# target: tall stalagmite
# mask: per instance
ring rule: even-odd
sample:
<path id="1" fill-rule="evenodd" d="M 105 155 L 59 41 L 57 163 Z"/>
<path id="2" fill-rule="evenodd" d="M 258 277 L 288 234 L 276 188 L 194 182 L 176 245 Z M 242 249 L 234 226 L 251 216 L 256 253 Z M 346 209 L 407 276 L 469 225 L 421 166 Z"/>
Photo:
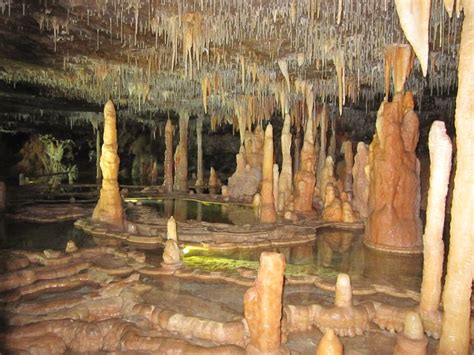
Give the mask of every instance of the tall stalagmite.
<path id="1" fill-rule="evenodd" d="M 443 293 L 443 302 L 444 310 L 439 350 L 439 354 L 468 354 L 470 349 L 470 333 L 471 299 L 474 256 L 474 230 L 471 224 L 472 216 L 474 216 L 474 174 L 473 170 L 474 152 L 472 145 L 474 138 L 474 127 L 473 123 L 474 115 L 474 87 L 472 80 L 474 73 L 474 1 L 463 1 L 464 11 L 463 25 L 461 36 L 460 57 L 458 73 L 458 87 L 455 118 L 457 157 L 452 207 L 451 211 L 450 242 L 446 280 Z"/>
<path id="2" fill-rule="evenodd" d="M 163 185 L 166 192 L 172 192 L 173 188 L 173 174 L 174 166 L 173 168 L 174 163 L 173 156 L 173 128 L 172 123 L 169 118 L 166 123 L 165 130 L 165 148 L 166 146 L 164 161 L 164 181 Z"/>
<path id="3" fill-rule="evenodd" d="M 384 101 L 381 105 L 377 114 L 376 131 L 370 147 L 369 159 L 370 169 L 369 202 L 369 215 L 364 242 L 371 247 L 387 251 L 408 253 L 421 252 L 421 221 L 419 217 L 420 200 L 419 163 L 415 153 L 419 135 L 419 121 L 414 109 L 414 100 L 411 92 L 403 92 L 404 83 L 410 72 L 413 60 L 410 46 L 389 46 L 386 55 L 386 72 L 391 73 L 387 67 L 394 66 L 394 80 L 396 92 L 392 102 Z M 390 81 L 390 74 L 385 79 Z M 387 93 L 389 86 L 385 83 Z"/>
<path id="4" fill-rule="evenodd" d="M 437 317 L 438 313 L 441 293 L 441 280 L 443 268 L 444 254 L 443 233 L 445 214 L 446 199 L 448 188 L 451 166 L 452 145 L 449 136 L 447 135 L 444 122 L 436 121 L 431 126 L 429 137 L 430 163 L 430 177 L 427 208 L 426 215 L 426 224 L 423 239 L 424 254 L 423 257 L 424 264 L 423 269 L 423 276 L 421 289 L 420 312 L 423 318 Z"/>
<path id="5" fill-rule="evenodd" d="M 359 142 L 357 146 L 357 151 L 354 164 L 352 171 L 353 177 L 353 205 L 355 210 L 359 213 L 360 217 L 364 218 L 368 218 L 368 207 L 369 185 L 370 168 L 369 165 L 369 152 L 368 147 L 364 142 Z"/>
<path id="6" fill-rule="evenodd" d="M 310 117 L 307 123 L 305 133 L 303 146 L 300 157 L 300 168 L 295 177 L 294 195 L 295 207 L 295 211 L 300 212 L 308 212 L 312 211 L 312 204 L 314 191 L 315 181 L 316 180 L 314 172 L 315 159 L 314 148 L 314 136 L 313 129 L 314 119 Z"/>
<path id="7" fill-rule="evenodd" d="M 320 196 L 324 195 L 324 190 L 321 190 L 320 182 L 322 174 L 322 171 L 324 167 L 326 159 L 327 138 L 328 120 L 328 115 L 326 105 L 323 106 L 319 114 L 320 116 L 319 120 L 320 134 L 320 145 L 318 161 L 317 166 L 317 185 L 320 189 Z"/>
<path id="8" fill-rule="evenodd" d="M 247 347 L 247 354 L 274 354 L 283 353 L 281 342 L 282 295 L 285 266 L 286 265 L 284 255 L 272 252 L 262 252 L 260 256 L 260 264 L 256 281 L 255 286 L 247 290 L 244 296 L 244 309 L 245 317 L 250 333 L 250 343 Z"/>
<path id="9" fill-rule="evenodd" d="M 118 175 L 120 160 L 117 153 L 118 147 L 117 141 L 116 114 L 115 108 L 113 102 L 109 100 L 104 107 L 104 131 L 102 151 L 100 161 L 100 165 L 103 177 L 99 200 L 93 212 L 92 219 L 96 221 L 110 225 L 113 229 L 124 230 L 124 215 L 118 181 Z"/>
<path id="10" fill-rule="evenodd" d="M 278 201 L 277 205 L 278 207 L 278 212 L 282 212 L 288 207 L 288 203 L 292 198 L 292 182 L 293 184 L 292 171 L 291 146 L 292 136 L 290 130 L 291 121 L 291 117 L 287 113 L 285 116 L 281 137 L 282 162 L 282 166 L 279 178 Z"/>
<path id="11" fill-rule="evenodd" d="M 263 155 L 262 176 L 263 174 L 262 185 L 260 195 L 261 195 L 260 218 L 261 222 L 266 223 L 274 223 L 276 220 L 276 214 L 274 197 L 273 192 L 273 146 L 273 129 L 271 124 L 268 124 L 266 128 L 265 133 Z"/>
<path id="12" fill-rule="evenodd" d="M 188 150 L 188 128 L 189 114 L 185 111 L 179 112 L 179 138 L 180 136 L 179 144 L 176 150 L 175 159 L 175 168 L 176 174 L 175 178 L 176 182 L 175 187 L 176 190 L 182 192 L 188 192 L 188 156 L 187 158 Z"/>
<path id="13" fill-rule="evenodd" d="M 203 160 L 202 139 L 202 129 L 203 121 L 202 116 L 198 116 L 197 119 L 196 123 L 197 145 L 197 179 L 195 185 L 197 186 L 201 186 L 204 184 L 203 171 Z"/>

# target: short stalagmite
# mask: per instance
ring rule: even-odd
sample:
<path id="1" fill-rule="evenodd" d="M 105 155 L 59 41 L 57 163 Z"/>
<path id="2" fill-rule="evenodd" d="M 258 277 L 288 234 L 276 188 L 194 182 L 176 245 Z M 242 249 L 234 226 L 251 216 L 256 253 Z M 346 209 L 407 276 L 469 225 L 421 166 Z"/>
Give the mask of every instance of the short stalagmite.
<path id="1" fill-rule="evenodd" d="M 176 269 L 182 266 L 182 255 L 177 243 L 177 228 L 176 221 L 172 215 L 167 222 L 167 239 L 164 250 L 163 254 L 163 258 L 162 267 L 172 269 Z"/>
<path id="2" fill-rule="evenodd" d="M 218 177 L 217 173 L 214 168 L 215 167 L 211 167 L 210 170 L 209 180 L 208 183 L 209 191 L 212 195 L 213 194 L 217 193 L 217 190 L 220 184 L 220 181 Z"/>
<path id="3" fill-rule="evenodd" d="M 260 258 L 260 264 L 256 281 L 255 286 L 247 290 L 244 296 L 244 309 L 245 317 L 250 333 L 250 342 L 246 349 L 248 354 L 277 354 L 286 353 L 281 343 L 282 296 L 285 265 L 286 265 L 284 256 L 280 254 L 272 252 L 262 252 Z"/>
<path id="4" fill-rule="evenodd" d="M 370 167 L 369 206 L 369 216 L 364 240 L 367 245 L 374 248 L 388 251 L 409 253 L 416 252 L 421 252 L 421 221 L 419 217 L 420 197 L 419 170 L 419 162 L 416 156 L 415 151 L 418 141 L 418 117 L 413 110 L 414 106 L 413 97 L 410 92 L 405 93 L 399 92 L 394 97 L 393 102 L 384 101 L 377 114 L 376 133 L 370 147 L 369 161 Z"/>
<path id="5" fill-rule="evenodd" d="M 337 336 L 332 329 L 327 329 L 318 346 L 316 351 L 316 355 L 343 355 L 343 346 Z"/>
<path id="6" fill-rule="evenodd" d="M 404 329 L 402 333 L 398 334 L 397 338 L 397 342 L 393 354 L 396 355 L 423 355 L 427 354 L 427 349 L 428 339 L 424 334 L 422 322 L 420 317 L 418 313 L 414 312 L 408 312 L 404 320 Z"/>
<path id="7" fill-rule="evenodd" d="M 338 222 L 342 221 L 343 216 L 342 203 L 340 199 L 336 196 L 335 189 L 332 183 L 328 183 L 326 186 L 325 195 L 325 200 L 324 207 L 322 215 L 323 220 L 333 222 Z"/>
<path id="8" fill-rule="evenodd" d="M 173 157 L 173 128 L 172 123 L 169 118 L 166 123 L 165 130 L 165 145 L 166 147 L 164 161 L 164 181 L 163 185 L 166 192 L 171 192 L 173 189 L 173 172 L 174 168 L 173 166 L 174 162 Z"/>
<path id="9" fill-rule="evenodd" d="M 443 304 L 444 310 L 439 350 L 438 354 L 469 354 L 470 348 L 471 299 L 474 262 L 474 230 L 470 222 L 474 213 L 474 176 L 473 171 L 474 151 L 471 146 L 474 139 L 473 119 L 474 115 L 474 86 L 471 81 L 474 74 L 474 62 L 473 58 L 474 48 L 474 1 L 464 1 L 464 18 L 462 27 L 458 79 L 458 88 L 455 117 L 457 160 L 454 182 L 453 200 L 451 214 L 449 249 L 446 280 L 443 292 Z"/>
<path id="10" fill-rule="evenodd" d="M 265 134 L 262 173 L 263 175 L 261 192 L 260 193 L 261 197 L 260 214 L 260 221 L 264 223 L 274 223 L 276 220 L 276 214 L 274 197 L 273 192 L 273 143 L 273 129 L 270 123 L 266 126 Z"/>
<path id="11" fill-rule="evenodd" d="M 447 135 L 444 122 L 436 121 L 431 126 L 429 137 L 430 161 L 430 179 L 426 217 L 426 224 L 423 239 L 424 255 L 423 276 L 421 289 L 420 312 L 423 318 L 429 318 L 438 316 L 441 292 L 441 280 L 443 268 L 444 254 L 443 233 L 445 214 L 446 198 L 447 194 L 451 168 L 452 145 L 449 136 Z"/>
<path id="12" fill-rule="evenodd" d="M 100 160 L 100 165 L 103 177 L 99 200 L 93 212 L 92 219 L 95 221 L 107 224 L 119 230 L 124 230 L 124 215 L 118 181 L 118 175 L 120 160 L 117 153 L 118 147 L 117 141 L 116 114 L 113 102 L 109 100 L 104 107 L 104 131 L 102 153 Z"/>
<path id="13" fill-rule="evenodd" d="M 313 128 L 314 120 L 311 116 L 308 120 L 306 128 L 303 146 L 300 157 L 300 170 L 296 173 L 294 191 L 294 196 L 295 212 L 310 212 L 314 209 L 312 206 L 315 182 L 316 178 L 314 172 L 315 159 L 314 148 L 314 137 Z"/>
<path id="14" fill-rule="evenodd" d="M 369 152 L 368 147 L 364 142 L 359 142 L 357 146 L 357 151 L 354 164 L 352 171 L 353 179 L 353 198 L 352 202 L 355 211 L 359 212 L 360 217 L 364 218 L 368 218 L 368 207 L 369 185 L 370 168 L 369 165 Z"/>

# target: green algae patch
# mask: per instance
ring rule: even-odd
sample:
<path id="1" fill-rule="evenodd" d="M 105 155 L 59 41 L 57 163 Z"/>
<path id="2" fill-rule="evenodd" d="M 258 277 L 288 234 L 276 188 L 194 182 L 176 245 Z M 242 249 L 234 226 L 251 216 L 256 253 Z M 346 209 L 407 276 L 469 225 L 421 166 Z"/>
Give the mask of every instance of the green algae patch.
<path id="1" fill-rule="evenodd" d="M 216 257 L 192 256 L 188 256 L 183 259 L 187 268 L 199 269 L 205 272 L 226 272 L 237 273 L 239 269 L 251 269 L 257 272 L 259 265 L 259 261 L 240 260 Z M 337 272 L 323 267 L 319 267 L 314 264 L 295 265 L 287 263 L 285 271 L 285 276 L 299 276 L 316 275 L 324 277 L 333 278 L 337 277 Z"/>

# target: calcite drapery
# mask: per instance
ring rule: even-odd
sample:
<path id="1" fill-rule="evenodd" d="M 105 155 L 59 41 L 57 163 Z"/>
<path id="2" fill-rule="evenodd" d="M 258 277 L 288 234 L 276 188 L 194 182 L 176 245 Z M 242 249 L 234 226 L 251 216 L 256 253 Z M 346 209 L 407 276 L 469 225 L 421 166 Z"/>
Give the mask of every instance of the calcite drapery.
<path id="1" fill-rule="evenodd" d="M 434 121 L 431 127 L 429 135 L 430 163 L 430 180 L 428 196 L 428 202 L 426 214 L 426 224 L 423 239 L 424 255 L 423 276 L 421 289 L 420 312 L 423 316 L 430 317 L 430 315 L 439 311 L 440 298 L 441 292 L 441 280 L 443 268 L 444 254 L 443 233 L 445 214 L 446 199 L 450 175 L 451 165 L 452 145 L 445 128 L 444 122 L 438 121 Z"/>
<path id="2" fill-rule="evenodd" d="M 165 148 L 164 166 L 164 181 L 163 185 L 166 192 L 171 192 L 173 189 L 173 166 L 174 162 L 173 157 L 173 128 L 172 123 L 170 119 L 168 119 L 165 126 L 165 143 L 166 149 Z"/>
<path id="3" fill-rule="evenodd" d="M 179 112 L 179 136 L 180 138 L 178 146 L 176 149 L 175 158 L 175 169 L 176 173 L 175 180 L 175 190 L 182 192 L 188 192 L 188 156 L 187 158 L 188 150 L 188 128 L 189 114 L 185 111 Z"/>
<path id="4" fill-rule="evenodd" d="M 276 214 L 274 197 L 273 192 L 273 161 L 274 157 L 273 146 L 273 129 L 271 124 L 267 124 L 265 133 L 262 173 L 263 174 L 262 185 L 260 195 L 261 195 L 260 216 L 260 221 L 264 223 L 274 223 L 276 220 Z"/>
<path id="5" fill-rule="evenodd" d="M 93 212 L 92 220 L 107 224 L 116 229 L 124 230 L 124 216 L 121 197 L 119 189 L 118 179 L 118 175 L 120 160 L 117 152 L 118 146 L 117 142 L 116 113 L 113 102 L 109 100 L 105 105 L 104 110 L 104 130 L 102 152 L 100 160 L 100 165 L 103 177 L 99 200 Z"/>
<path id="6" fill-rule="evenodd" d="M 419 180 L 419 162 L 415 154 L 415 149 L 418 142 L 418 118 L 413 109 L 414 105 L 412 94 L 408 92 L 404 94 L 400 92 L 394 95 L 393 102 L 384 101 L 377 114 L 376 133 L 370 147 L 369 161 L 370 167 L 369 206 L 369 216 L 364 241 L 368 246 L 379 249 L 396 252 L 421 252 L 421 222 L 419 216 L 420 193 Z"/>
<path id="7" fill-rule="evenodd" d="M 312 204 L 314 191 L 315 181 L 316 180 L 314 172 L 315 159 L 314 146 L 314 135 L 313 128 L 314 120 L 311 116 L 307 122 L 304 139 L 303 147 L 301 151 L 300 162 L 300 170 L 296 173 L 295 180 L 294 192 L 295 212 L 309 212 L 313 209 Z"/>
<path id="8" fill-rule="evenodd" d="M 368 208 L 369 186 L 370 167 L 369 166 L 369 152 L 368 147 L 364 142 L 359 142 L 357 146 L 357 152 L 355 158 L 355 162 L 352 170 L 353 178 L 353 200 L 352 200 L 354 209 L 359 213 L 360 217 L 364 218 L 368 218 Z"/>
<path id="9" fill-rule="evenodd" d="M 439 350 L 438 354 L 450 354 L 454 353 L 463 354 L 469 353 L 470 347 L 470 332 L 471 300 L 474 258 L 474 231 L 470 222 L 474 213 L 474 176 L 473 171 L 474 151 L 471 146 L 474 139 L 473 117 L 474 113 L 474 86 L 471 81 L 474 74 L 474 62 L 473 58 L 474 48 L 474 1 L 463 1 L 464 17 L 461 37 L 460 56 L 458 76 L 458 90 L 456 102 L 455 125 L 456 130 L 457 164 L 454 181 L 453 201 L 451 210 L 450 241 L 446 280 L 443 292 L 443 302 L 444 310 Z"/>
<path id="10" fill-rule="evenodd" d="M 247 354 L 257 354 L 268 353 L 275 354 L 284 352 L 281 343 L 282 298 L 284 274 L 286 262 L 284 256 L 280 254 L 272 252 L 262 252 L 260 256 L 260 264 L 256 281 L 255 286 L 247 290 L 244 296 L 244 305 L 245 319 L 247 322 L 250 333 L 250 343 L 247 347 Z"/>

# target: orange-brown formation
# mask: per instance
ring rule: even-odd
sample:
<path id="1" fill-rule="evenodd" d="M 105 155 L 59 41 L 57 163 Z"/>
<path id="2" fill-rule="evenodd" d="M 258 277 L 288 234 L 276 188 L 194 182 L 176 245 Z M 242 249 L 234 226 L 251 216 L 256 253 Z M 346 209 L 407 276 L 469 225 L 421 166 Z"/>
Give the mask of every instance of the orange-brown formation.
<path id="1" fill-rule="evenodd" d="M 314 137 L 313 126 L 314 120 L 311 116 L 308 120 L 306 128 L 303 146 L 300 156 L 300 168 L 295 177 L 294 196 L 295 212 L 309 212 L 313 210 L 312 206 L 315 183 L 316 179 L 314 170 L 315 160 Z"/>
<path id="2" fill-rule="evenodd" d="M 370 167 L 369 166 L 369 152 L 368 147 L 364 142 L 359 142 L 357 146 L 357 152 L 355 156 L 355 162 L 352 170 L 353 178 L 353 209 L 359 213 L 360 217 L 364 218 L 368 218 L 368 208 L 369 186 Z"/>
<path id="3" fill-rule="evenodd" d="M 279 213 L 283 212 L 290 207 L 289 206 L 293 199 L 293 174 L 292 170 L 291 147 L 291 141 L 292 137 L 290 131 L 291 117 L 286 113 L 283 125 L 281 136 L 282 164 L 281 172 L 280 172 L 278 184 L 278 192 L 277 209 Z"/>
<path id="4" fill-rule="evenodd" d="M 173 189 L 173 172 L 174 168 L 173 166 L 174 162 L 173 157 L 173 128 L 172 123 L 169 118 L 166 123 L 165 130 L 165 144 L 166 150 L 165 148 L 164 169 L 164 181 L 163 186 L 166 192 L 171 192 Z"/>
<path id="5" fill-rule="evenodd" d="M 325 333 L 318 346 L 315 355 L 343 355 L 343 346 L 337 336 L 332 329 L 328 329 Z"/>
<path id="6" fill-rule="evenodd" d="M 265 130 L 265 136 L 263 154 L 263 161 L 262 172 L 263 176 L 262 183 L 262 187 L 260 193 L 261 197 L 260 214 L 260 221 L 264 223 L 274 223 L 276 220 L 276 213 L 274 196 L 273 191 L 273 161 L 274 157 L 273 146 L 273 129 L 271 124 L 268 124 Z"/>
<path id="7" fill-rule="evenodd" d="M 254 287 L 247 290 L 244 296 L 244 306 L 245 318 L 247 322 L 250 333 L 250 342 L 247 348 L 247 354 L 256 354 L 269 353 L 273 354 L 284 353 L 281 343 L 282 343 L 281 329 L 282 307 L 283 278 L 286 264 L 284 256 L 280 254 L 271 252 L 262 252 L 260 259 L 260 264 L 257 279 Z"/>
<path id="8" fill-rule="evenodd" d="M 117 152 L 118 146 L 117 141 L 116 118 L 115 108 L 113 102 L 109 100 L 104 107 L 104 130 L 102 152 L 100 160 L 100 165 L 103 177 L 99 200 L 93 212 L 92 220 L 107 224 L 116 229 L 124 229 L 124 215 L 118 181 L 118 175 L 120 160 Z"/>
<path id="9" fill-rule="evenodd" d="M 419 136 L 419 121 L 414 109 L 414 100 L 411 92 L 402 93 L 405 81 L 411 70 L 413 60 L 411 48 L 403 45 L 397 45 L 388 47 L 385 61 L 386 80 L 385 84 L 387 96 L 390 82 L 390 67 L 393 66 L 393 74 L 396 92 L 392 102 L 384 101 L 381 105 L 377 114 L 376 131 L 370 147 L 369 159 L 370 171 L 369 200 L 369 216 L 364 240 L 367 246 L 379 249 L 398 252 L 421 252 L 421 221 L 419 217 L 420 200 L 419 171 L 420 167 L 415 152 Z"/>
<path id="10" fill-rule="evenodd" d="M 176 149 L 175 156 L 175 190 L 182 192 L 188 192 L 188 156 L 187 158 L 188 150 L 188 128 L 189 114 L 185 111 L 179 112 L 179 143 Z"/>

